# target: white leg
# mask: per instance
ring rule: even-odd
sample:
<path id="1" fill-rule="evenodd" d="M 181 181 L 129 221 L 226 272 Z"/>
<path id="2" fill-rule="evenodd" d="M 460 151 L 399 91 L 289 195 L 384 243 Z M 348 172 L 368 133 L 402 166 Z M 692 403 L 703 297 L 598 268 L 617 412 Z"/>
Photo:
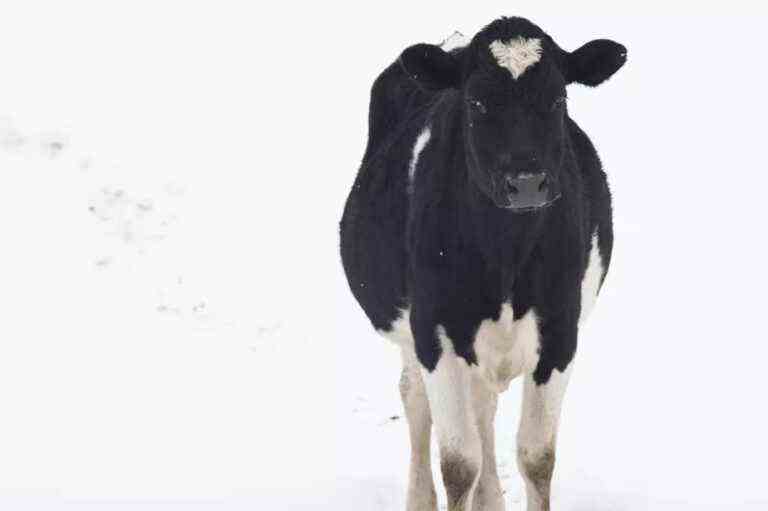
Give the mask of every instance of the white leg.
<path id="1" fill-rule="evenodd" d="M 448 511 L 470 511 L 472 507 L 473 494 L 482 466 L 482 452 L 480 436 L 476 423 L 472 400 L 472 376 L 470 367 L 464 359 L 456 355 L 450 342 L 443 332 L 440 336 L 442 348 L 442 353 L 434 371 L 430 372 L 422 370 L 425 385 L 440 450 L 441 468 L 448 501 Z"/>
<path id="2" fill-rule="evenodd" d="M 479 378 L 475 378 L 473 382 L 473 397 L 478 428 L 481 438 L 483 462 L 481 472 L 475 492 L 473 507 L 473 511 L 504 511 L 505 506 L 500 481 L 498 476 L 495 452 L 495 432 L 494 428 L 498 399 L 498 393 L 491 389 Z"/>
<path id="3" fill-rule="evenodd" d="M 550 511 L 550 488 L 555 459 L 556 439 L 561 407 L 573 363 L 572 361 L 563 374 L 555 369 L 546 383 L 537 386 L 531 375 L 525 375 L 523 407 L 518 435 L 518 465 L 521 473 L 526 483 L 527 511 Z"/>
<path id="4" fill-rule="evenodd" d="M 436 495 L 431 467 L 431 459 L 430 448 L 432 420 L 430 414 L 429 406 L 419 366 L 411 347 L 405 347 L 403 351 L 403 370 L 400 383 L 400 389 L 409 428 L 411 449 L 407 503 L 406 511 L 437 511 Z"/>

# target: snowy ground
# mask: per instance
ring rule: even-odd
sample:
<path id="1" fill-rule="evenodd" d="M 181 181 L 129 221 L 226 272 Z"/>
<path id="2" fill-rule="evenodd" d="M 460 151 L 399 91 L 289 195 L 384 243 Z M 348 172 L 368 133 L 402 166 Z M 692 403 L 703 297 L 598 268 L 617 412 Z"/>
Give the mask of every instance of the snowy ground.
<path id="1" fill-rule="evenodd" d="M 644 13 L 557 13 L 507 2 L 439 7 L 410 3 L 381 12 L 371 5 L 283 6 L 268 14 L 225 3 L 203 7 L 137 3 L 121 8 L 101 2 L 29 2 L 4 5 L 0 25 L 0 231 L 3 236 L 0 311 L 0 510 L 171 510 L 320 509 L 389 511 L 403 509 L 408 438 L 397 391 L 399 354 L 373 333 L 346 288 L 337 254 L 337 220 L 364 146 L 368 87 L 380 68 L 412 41 L 438 41 L 455 29 L 471 34 L 499 14 L 528 14 L 569 49 L 595 37 L 613 37 L 629 46 L 631 63 L 602 89 L 570 91 L 570 112 L 594 140 L 610 175 L 616 202 L 616 253 L 606 286 L 581 343 L 577 366 L 566 401 L 556 471 L 554 510 L 585 511 L 768 509 L 764 464 L 766 455 L 764 290 L 766 286 L 764 135 L 764 17 L 661 16 Z M 504 395 L 498 426 L 500 460 L 509 509 L 523 509 L 523 494 L 513 458 L 520 386 Z"/>

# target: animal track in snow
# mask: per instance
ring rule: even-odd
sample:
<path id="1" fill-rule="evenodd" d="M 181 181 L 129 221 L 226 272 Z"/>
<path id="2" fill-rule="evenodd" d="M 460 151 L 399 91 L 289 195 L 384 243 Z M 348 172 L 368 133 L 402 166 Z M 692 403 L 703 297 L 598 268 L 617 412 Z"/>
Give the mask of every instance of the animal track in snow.
<path id="1" fill-rule="evenodd" d="M 27 140 L 15 127 L 11 120 L 5 117 L 0 117 L 0 148 L 7 151 L 16 151 L 26 144 Z"/>
<path id="2" fill-rule="evenodd" d="M 91 199 L 88 208 L 91 213 L 97 220 L 105 225 L 105 234 L 109 236 L 116 236 L 126 244 L 134 246 L 141 250 L 150 242 L 157 242 L 166 238 L 171 228 L 178 220 L 175 214 L 158 209 L 152 199 L 147 197 L 135 197 L 128 193 L 123 188 L 106 186 L 100 189 Z"/>
<path id="3" fill-rule="evenodd" d="M 35 140 L 37 144 L 41 155 L 51 159 L 58 157 L 63 150 L 70 144 L 67 136 L 60 133 L 54 133 L 45 133 L 38 136 Z"/>
<path id="4" fill-rule="evenodd" d="M 211 306 L 208 300 L 199 298 L 202 294 L 199 289 L 187 284 L 185 278 L 178 276 L 172 283 L 163 287 L 159 292 L 159 296 L 155 310 L 161 314 L 194 320 L 198 324 L 209 324 L 214 322 L 218 325 L 229 324 L 229 322 L 222 322 Z"/>
<path id="5" fill-rule="evenodd" d="M 10 118 L 6 117 L 0 117 L 0 149 L 10 152 L 22 153 L 30 155 L 41 156 L 50 159 L 56 159 L 69 145 L 69 137 L 63 133 L 54 131 L 48 132 L 44 132 L 31 135 L 25 135 L 20 132 Z"/>
<path id="6" fill-rule="evenodd" d="M 104 257 L 102 257 L 97 259 L 94 261 L 94 265 L 98 268 L 106 268 L 110 266 L 113 262 L 113 258 L 108 256 Z"/>
<path id="7" fill-rule="evenodd" d="M 178 276 L 179 267 L 185 261 L 178 261 L 172 248 L 163 251 L 151 250 L 170 236 L 179 222 L 176 211 L 180 200 L 187 192 L 186 184 L 174 181 L 159 182 L 154 190 L 139 189 L 131 185 L 136 180 L 126 181 L 130 186 L 107 184 L 115 178 L 114 172 L 101 173 L 92 153 L 78 153 L 74 151 L 68 134 L 54 130 L 47 130 L 30 134 L 22 132 L 11 117 L 0 115 L 0 151 L 20 156 L 27 160 L 38 160 L 40 169 L 44 172 L 47 167 L 45 160 L 56 160 L 58 167 L 68 167 L 74 172 L 73 177 L 78 179 L 87 201 L 83 208 L 87 208 L 95 233 L 99 252 L 92 257 L 91 266 L 95 271 L 108 272 L 120 278 L 123 286 L 138 286 L 149 293 L 150 301 L 153 289 L 159 297 L 151 302 L 150 308 L 160 314 L 192 321 L 198 327 L 215 328 L 232 323 L 221 319 L 203 291 Z M 271 325 L 261 335 L 269 335 L 281 325 Z M 120 171 L 118 178 L 131 176 Z"/>
<path id="8" fill-rule="evenodd" d="M 260 340 L 270 336 L 277 332 L 282 326 L 280 322 L 276 322 L 270 324 L 257 326 L 256 328 L 255 335 L 256 339 Z"/>

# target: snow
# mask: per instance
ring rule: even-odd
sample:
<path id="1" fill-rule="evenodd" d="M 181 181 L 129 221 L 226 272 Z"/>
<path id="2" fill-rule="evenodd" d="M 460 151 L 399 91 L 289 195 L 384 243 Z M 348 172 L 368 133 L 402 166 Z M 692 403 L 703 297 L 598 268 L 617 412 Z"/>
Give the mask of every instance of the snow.
<path id="1" fill-rule="evenodd" d="M 486 2 L 481 6 L 392 3 L 371 23 L 371 6 L 340 4 L 271 6 L 269 13 L 235 3 L 184 5 L 136 2 L 128 8 L 97 2 L 28 2 L 6 5 L 0 23 L 0 70 L 0 231 L 4 237 L 0 271 L 0 510 L 273 509 L 402 510 L 409 442 L 398 394 L 399 354 L 371 329 L 347 288 L 337 254 L 337 222 L 364 147 L 369 86 L 378 71 L 409 43 L 441 40 L 456 29 L 468 35 L 501 13 L 528 15 L 572 49 L 595 37 L 614 37 L 629 48 L 629 65 L 602 88 L 569 90 L 570 112 L 595 141 L 611 180 L 616 202 L 616 250 L 607 282 L 582 338 L 577 364 L 565 402 L 554 488 L 554 510 L 766 509 L 764 462 L 767 456 L 764 370 L 765 198 L 762 121 L 766 115 L 761 16 L 676 15 L 670 6 L 631 13 L 602 12 L 598 4 L 560 13 L 533 3 Z M 503 397 L 497 425 L 499 459 L 509 510 L 525 508 L 513 455 L 520 396 L 519 381 Z M 739 46 L 716 44 L 724 25 L 738 32 Z"/>

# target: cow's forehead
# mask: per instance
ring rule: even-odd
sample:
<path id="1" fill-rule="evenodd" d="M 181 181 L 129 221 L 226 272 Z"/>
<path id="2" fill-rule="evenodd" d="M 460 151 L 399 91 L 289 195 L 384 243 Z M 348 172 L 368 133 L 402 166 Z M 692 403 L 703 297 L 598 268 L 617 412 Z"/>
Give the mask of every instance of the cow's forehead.
<path id="1" fill-rule="evenodd" d="M 540 61 L 542 53 L 542 43 L 540 38 L 528 38 L 520 36 L 507 40 L 497 39 L 491 42 L 488 49 L 498 65 L 511 73 L 513 79 L 517 80 L 525 71 Z"/>

